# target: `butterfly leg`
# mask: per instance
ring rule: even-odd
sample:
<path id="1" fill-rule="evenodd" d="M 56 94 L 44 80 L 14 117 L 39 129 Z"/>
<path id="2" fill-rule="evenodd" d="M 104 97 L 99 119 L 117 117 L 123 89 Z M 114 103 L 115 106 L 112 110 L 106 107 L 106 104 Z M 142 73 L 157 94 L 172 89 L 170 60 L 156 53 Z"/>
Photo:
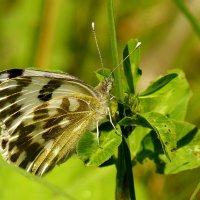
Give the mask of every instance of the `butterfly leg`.
<path id="1" fill-rule="evenodd" d="M 98 120 L 96 124 L 97 128 L 96 126 L 97 133 L 97 137 L 98 147 L 100 144 L 100 138 L 99 125 Z"/>
<path id="2" fill-rule="evenodd" d="M 98 147 L 102 149 L 103 149 L 100 145 L 100 134 L 98 121 L 96 125 L 97 125 L 97 137 Z"/>
<path id="3" fill-rule="evenodd" d="M 116 128 L 112 120 L 111 111 L 110 113 L 110 109 L 111 108 L 107 107 L 107 111 L 109 118 L 109 120 L 111 124 L 115 130 L 117 135 L 121 136 L 121 134 L 119 132 Z"/>

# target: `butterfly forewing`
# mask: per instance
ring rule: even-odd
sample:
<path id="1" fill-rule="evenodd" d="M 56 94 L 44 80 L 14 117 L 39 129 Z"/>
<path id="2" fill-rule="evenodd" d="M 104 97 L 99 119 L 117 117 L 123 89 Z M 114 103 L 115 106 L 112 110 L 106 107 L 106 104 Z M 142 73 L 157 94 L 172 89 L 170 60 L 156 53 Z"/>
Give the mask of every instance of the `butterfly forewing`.
<path id="1" fill-rule="evenodd" d="M 107 97 L 107 90 L 104 83 L 103 88 L 100 85 L 97 90 L 89 86 L 77 78 L 69 75 L 58 73 L 45 72 L 33 70 L 14 69 L 0 72 L 0 120 L 2 131 L 0 139 L 1 152 L 4 158 L 8 161 L 37 175 L 41 175 L 52 169 L 55 165 L 64 161 L 73 153 L 80 138 L 85 131 L 93 129 L 98 121 L 106 117 Z"/>

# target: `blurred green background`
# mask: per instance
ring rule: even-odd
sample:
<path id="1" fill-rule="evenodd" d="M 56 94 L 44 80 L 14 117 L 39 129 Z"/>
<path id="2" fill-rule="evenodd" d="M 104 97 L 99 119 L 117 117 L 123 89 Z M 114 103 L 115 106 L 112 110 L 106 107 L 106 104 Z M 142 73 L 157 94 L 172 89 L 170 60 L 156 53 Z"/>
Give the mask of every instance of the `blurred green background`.
<path id="1" fill-rule="evenodd" d="M 107 1 L 99 0 L 76 1 L 56 0 L 0 0 L 0 70 L 11 68 L 38 68 L 46 70 L 61 70 L 79 77 L 93 86 L 98 82 L 93 72 L 101 67 L 91 27 L 91 22 L 96 22 L 96 32 L 105 67 L 112 67 L 112 52 L 110 46 L 110 41 L 107 11 Z M 139 86 L 139 90 L 145 88 L 151 80 L 173 68 L 180 68 L 184 70 L 193 92 L 193 96 L 189 104 L 187 120 L 200 128 L 200 38 L 192 28 L 191 24 L 181 12 L 173 0 L 154 1 L 142 0 L 114 1 L 119 54 L 121 56 L 125 43 L 132 38 L 137 38 L 142 42 L 140 67 L 143 71 L 143 76 Z M 67 194 L 77 199 L 91 199 L 95 200 L 108 199 L 114 199 L 115 181 L 115 166 L 100 168 L 85 167 L 81 161 L 74 157 L 54 170 L 42 180 L 31 177 L 25 177 L 1 160 L 0 165 L 0 199 L 5 200 L 15 199 L 19 200 L 28 199 L 33 200 L 48 199 L 67 199 Z M 186 200 L 190 197 L 200 179 L 200 168 L 175 175 L 164 176 L 154 173 L 155 169 L 151 161 L 143 165 L 138 165 L 134 170 L 136 193 L 138 200 Z M 200 22 L 200 1 L 196 0 L 184 1 L 191 14 Z"/>

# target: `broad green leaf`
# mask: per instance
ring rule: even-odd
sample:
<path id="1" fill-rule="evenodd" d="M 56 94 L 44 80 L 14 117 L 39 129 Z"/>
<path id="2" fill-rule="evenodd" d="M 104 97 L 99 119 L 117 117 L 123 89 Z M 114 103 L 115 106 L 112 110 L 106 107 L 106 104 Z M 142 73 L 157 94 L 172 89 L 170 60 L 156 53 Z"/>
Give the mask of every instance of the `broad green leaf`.
<path id="1" fill-rule="evenodd" d="M 160 158 L 165 164 L 162 173 L 168 174 L 172 174 L 191 169 L 195 168 L 200 167 L 200 131 L 196 126 L 186 122 L 179 122 L 175 121 L 177 136 L 177 149 L 174 154 L 170 162 L 164 157 L 160 154 Z"/>
<path id="2" fill-rule="evenodd" d="M 78 156 L 89 166 L 98 166 L 102 164 L 110 158 L 117 151 L 118 147 L 120 144 L 122 139 L 120 135 L 111 127 L 109 127 L 109 130 L 104 130 L 100 132 L 100 144 L 98 145 L 97 139 L 95 134 L 91 132 L 87 132 L 81 139 L 79 142 L 77 149 Z M 118 132 L 120 132 L 119 129 L 118 127 Z"/>
<path id="3" fill-rule="evenodd" d="M 141 112 L 152 112 L 152 111 L 160 113 L 170 117 L 170 118 L 178 120 L 184 120 L 186 114 L 188 102 L 191 96 L 191 92 L 184 74 L 181 70 L 173 70 L 167 75 L 161 77 L 157 80 L 151 83 L 149 87 L 143 92 L 139 95 L 140 105 Z"/>
<path id="4" fill-rule="evenodd" d="M 188 170 L 200 167 L 200 130 L 194 125 L 184 122 L 172 121 L 175 125 L 175 129 L 177 140 L 177 147 L 175 151 L 171 154 L 170 158 L 170 162 L 163 153 L 162 148 L 154 134 L 149 128 L 137 127 L 129 137 L 130 149 L 134 160 L 143 163 L 147 159 L 154 160 L 157 168 L 157 172 L 164 174 L 175 174 L 185 170 Z"/>
<path id="5" fill-rule="evenodd" d="M 175 126 L 171 120 L 165 116 L 159 113 L 151 112 L 148 113 L 138 114 L 131 118 L 126 117 L 119 122 L 120 125 L 127 126 L 139 126 L 153 130 L 156 134 L 162 145 L 162 147 L 167 156 L 170 158 L 172 153 L 176 147 L 176 137 Z M 134 130 L 133 133 L 131 134 L 134 134 Z"/>
<path id="6" fill-rule="evenodd" d="M 136 90 L 136 86 L 139 79 L 142 73 L 140 69 L 139 68 L 140 53 L 140 49 L 139 47 L 134 51 L 133 51 L 138 43 L 138 41 L 136 40 L 130 40 L 126 46 L 125 47 L 123 53 L 123 59 L 125 59 L 123 64 L 125 76 L 126 78 L 129 90 L 130 93 L 134 94 Z"/>

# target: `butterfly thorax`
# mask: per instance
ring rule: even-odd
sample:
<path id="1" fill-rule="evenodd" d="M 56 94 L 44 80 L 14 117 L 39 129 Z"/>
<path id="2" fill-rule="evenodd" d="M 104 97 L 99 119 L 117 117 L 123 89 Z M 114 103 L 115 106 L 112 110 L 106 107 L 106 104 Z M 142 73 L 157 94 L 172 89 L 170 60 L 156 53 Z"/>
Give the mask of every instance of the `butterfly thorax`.
<path id="1" fill-rule="evenodd" d="M 112 85 L 113 81 L 111 78 L 107 78 L 99 83 L 95 88 L 96 94 L 97 92 L 97 96 L 96 101 L 97 99 L 98 103 L 95 103 L 95 108 L 93 108 L 93 112 L 94 111 L 92 114 L 94 119 L 93 123 L 90 124 L 89 129 L 90 130 L 96 129 L 97 123 L 100 124 L 104 121 L 105 121 L 107 114 L 107 110 L 109 106 L 110 96 L 110 92 L 112 88 Z"/>

